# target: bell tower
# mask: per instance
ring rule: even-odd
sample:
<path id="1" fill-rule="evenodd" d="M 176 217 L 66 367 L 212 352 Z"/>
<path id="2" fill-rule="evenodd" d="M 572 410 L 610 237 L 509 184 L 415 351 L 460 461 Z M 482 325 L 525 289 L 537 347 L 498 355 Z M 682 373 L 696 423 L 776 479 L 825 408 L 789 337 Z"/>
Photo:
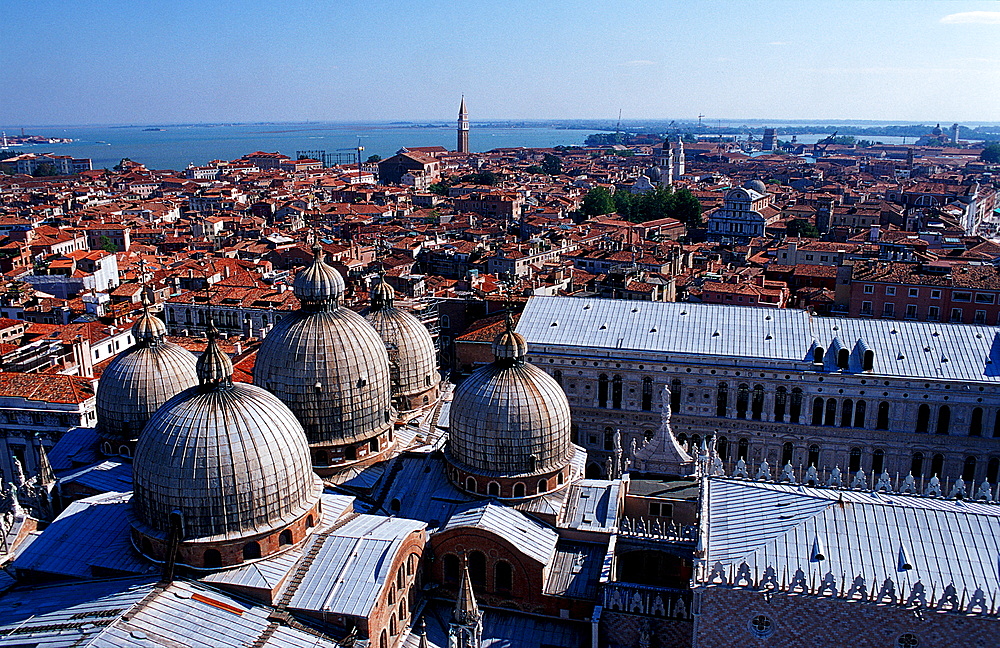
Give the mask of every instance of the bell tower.
<path id="1" fill-rule="evenodd" d="M 458 118 L 457 141 L 457 152 L 462 153 L 469 153 L 469 124 L 467 110 L 463 94 L 461 101 Z"/>

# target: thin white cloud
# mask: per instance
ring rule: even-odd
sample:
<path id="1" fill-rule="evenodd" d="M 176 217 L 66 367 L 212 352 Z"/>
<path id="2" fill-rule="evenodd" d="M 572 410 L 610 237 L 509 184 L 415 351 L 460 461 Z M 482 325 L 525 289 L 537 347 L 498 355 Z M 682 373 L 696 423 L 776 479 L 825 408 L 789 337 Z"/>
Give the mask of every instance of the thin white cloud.
<path id="1" fill-rule="evenodd" d="M 630 67 L 638 67 L 645 66 L 656 65 L 656 62 L 649 60 L 632 60 L 620 64 L 620 65 Z"/>
<path id="2" fill-rule="evenodd" d="M 963 12 L 946 15 L 939 21 L 944 24 L 991 24 L 1000 25 L 1000 12 L 988 11 L 973 11 L 969 12 Z"/>

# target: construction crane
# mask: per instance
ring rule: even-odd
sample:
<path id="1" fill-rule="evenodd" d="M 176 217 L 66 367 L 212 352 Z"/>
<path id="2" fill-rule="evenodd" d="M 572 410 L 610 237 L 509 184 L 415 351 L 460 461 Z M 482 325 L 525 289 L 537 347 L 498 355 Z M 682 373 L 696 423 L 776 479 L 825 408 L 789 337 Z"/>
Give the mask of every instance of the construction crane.
<path id="1" fill-rule="evenodd" d="M 702 121 L 702 119 L 706 116 L 703 114 L 699 114 L 698 117 L 698 128 L 701 129 L 703 128 Z"/>
<path id="2" fill-rule="evenodd" d="M 814 157 L 818 157 L 824 154 L 828 146 L 833 142 L 837 135 L 838 131 L 834 131 L 833 134 L 815 143 L 813 147 L 813 153 Z"/>

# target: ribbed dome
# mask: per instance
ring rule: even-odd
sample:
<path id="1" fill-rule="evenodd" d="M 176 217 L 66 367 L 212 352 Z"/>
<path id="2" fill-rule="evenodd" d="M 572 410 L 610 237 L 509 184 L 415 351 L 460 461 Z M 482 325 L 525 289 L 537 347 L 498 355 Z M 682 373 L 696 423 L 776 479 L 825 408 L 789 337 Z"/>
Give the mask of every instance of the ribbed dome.
<path id="1" fill-rule="evenodd" d="M 258 352 L 254 370 L 254 384 L 265 388 L 282 400 L 295 414 L 303 426 L 311 444 L 353 442 L 368 439 L 387 429 L 391 422 L 389 359 L 382 339 L 363 317 L 346 308 L 335 307 L 330 310 L 297 311 L 283 318 L 266 337 Z"/>
<path id="2" fill-rule="evenodd" d="M 323 259 L 324 254 L 321 245 L 317 242 L 313 247 L 314 259 L 311 264 L 298 272 L 293 283 L 293 291 L 304 307 L 322 307 L 337 303 L 344 293 L 345 283 L 339 272 L 325 263 Z"/>
<path id="3" fill-rule="evenodd" d="M 763 195 L 767 193 L 767 189 L 765 183 L 758 179 L 752 179 L 744 183 L 743 187 L 751 190 Z"/>
<path id="4" fill-rule="evenodd" d="M 365 318 L 377 332 L 385 344 L 390 359 L 393 383 L 393 396 L 417 394 L 435 386 L 439 380 L 436 355 L 432 337 L 426 327 L 412 314 L 393 306 L 393 289 L 383 282 L 373 288 L 371 294 L 372 306 L 365 313 Z"/>
<path id="5" fill-rule="evenodd" d="M 134 440 L 155 411 L 169 399 L 180 392 L 197 384 L 196 357 L 181 346 L 163 340 L 167 331 L 160 320 L 146 310 L 133 326 L 134 345 L 114 358 L 101 374 L 96 395 L 96 405 L 99 431 L 102 436 L 125 440 Z"/>
<path id="6" fill-rule="evenodd" d="M 570 428 L 570 412 L 567 398 L 559 384 L 542 370 L 522 360 L 526 347 L 523 337 L 513 331 L 508 322 L 508 330 L 501 334 L 494 343 L 495 352 L 520 355 L 498 355 L 495 362 L 474 371 L 455 391 L 450 409 L 449 456 L 453 463 L 482 474 L 525 475 L 551 471 L 567 464 L 571 457 Z"/>
<path id="7" fill-rule="evenodd" d="M 137 444 L 133 470 L 134 482 L 133 503 L 138 522 L 164 534 L 169 531 L 169 514 L 179 510 L 183 521 L 183 540 L 230 540 L 264 533 L 283 527 L 303 517 L 319 500 L 323 486 L 311 469 L 305 434 L 292 412 L 271 394 L 255 386 L 231 382 L 228 378 L 218 382 L 211 380 L 174 396 L 151 418 Z M 211 338 L 207 355 L 211 355 L 216 344 Z"/>

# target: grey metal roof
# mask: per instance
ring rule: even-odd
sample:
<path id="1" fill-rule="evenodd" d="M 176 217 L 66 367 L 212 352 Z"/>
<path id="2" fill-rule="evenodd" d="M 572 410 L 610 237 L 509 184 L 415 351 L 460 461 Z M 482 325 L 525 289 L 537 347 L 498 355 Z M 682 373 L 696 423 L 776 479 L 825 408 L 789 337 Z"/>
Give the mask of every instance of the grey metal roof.
<path id="1" fill-rule="evenodd" d="M 66 475 L 59 480 L 60 484 L 65 485 L 69 483 L 77 484 L 92 489 L 97 492 L 113 492 L 124 493 L 132 491 L 132 464 L 113 459 L 109 459 L 77 470 Z"/>
<path id="2" fill-rule="evenodd" d="M 47 450 L 47 455 L 54 472 L 58 475 L 74 468 L 93 463 L 101 458 L 96 450 L 98 443 L 98 435 L 95 428 L 78 427 L 70 430 L 63 434 L 53 447 Z"/>
<path id="3" fill-rule="evenodd" d="M 108 493 L 73 502 L 29 545 L 22 549 L 13 564 L 14 570 L 28 570 L 67 577 L 84 579 L 93 577 L 92 567 L 99 567 L 127 573 L 148 573 L 153 569 L 151 564 L 140 559 L 132 549 L 129 540 L 129 528 L 133 518 L 130 500 L 131 494 Z"/>
<path id="4" fill-rule="evenodd" d="M 708 480 L 706 563 L 710 568 L 718 562 L 725 566 L 746 562 L 757 580 L 767 567 L 773 567 L 779 575 L 792 573 L 801 568 L 809 579 L 820 579 L 829 572 L 850 582 L 857 575 L 863 576 L 871 589 L 891 577 L 898 586 L 907 588 L 918 580 L 929 590 L 940 592 L 951 583 L 961 592 L 983 588 L 988 598 L 1000 590 L 997 567 L 1000 554 L 1000 506 L 964 501 L 714 478 Z M 823 548 L 824 560 L 812 560 L 816 538 Z M 913 569 L 899 570 L 901 546 Z"/>
<path id="5" fill-rule="evenodd" d="M 550 595 L 593 600 L 597 595 L 597 587 L 607 549 L 606 545 L 564 541 L 560 541 L 550 566 L 544 589 L 545 593 Z"/>
<path id="6" fill-rule="evenodd" d="M 426 453 L 419 456 L 402 455 L 394 459 L 400 469 L 386 472 L 387 477 L 393 480 L 386 493 L 383 506 L 393 514 L 408 518 L 422 520 L 433 528 L 441 527 L 454 513 L 459 507 L 467 504 L 470 498 L 453 486 L 446 476 L 444 464 L 439 454 Z"/>
<path id="7" fill-rule="evenodd" d="M 610 533 L 617 527 L 620 481 L 594 480 L 580 480 L 570 485 L 567 499 L 558 521 L 557 527 L 588 531 Z"/>
<path id="8" fill-rule="evenodd" d="M 1000 335 L 995 327 L 973 325 L 875 319 L 814 317 L 802 310 L 672 302 L 654 302 L 558 297 L 531 297 L 516 328 L 528 340 L 531 351 L 545 345 L 602 349 L 615 353 L 625 350 L 672 356 L 712 356 L 793 363 L 809 362 L 814 341 L 828 350 L 836 337 L 851 351 L 851 371 L 860 370 L 859 340 L 874 351 L 874 375 L 966 381 L 1000 382 Z M 835 358 L 828 358 L 826 370 L 835 370 Z"/>
<path id="9" fill-rule="evenodd" d="M 65 648 L 80 646 L 93 646 L 96 639 L 151 591 L 155 581 L 146 578 L 77 582 L 13 590 L 0 597 L 0 646 L 33 646 L 39 648 Z"/>
<path id="10" fill-rule="evenodd" d="M 387 580 L 393 576 L 389 572 L 392 561 L 406 537 L 425 526 L 423 522 L 401 518 L 389 518 L 380 516 L 360 515 L 333 532 L 312 537 L 305 550 L 309 553 L 317 542 L 321 545 L 311 565 L 289 602 L 289 608 L 354 616 L 365 616 L 369 614 Z"/>
<path id="11" fill-rule="evenodd" d="M 479 502 L 460 508 L 457 513 L 450 518 L 443 530 L 469 527 L 487 530 L 510 542 L 526 555 L 544 565 L 549 564 L 553 556 L 559 536 L 554 530 L 530 518 L 514 509 L 489 501 Z"/>
<path id="12" fill-rule="evenodd" d="M 577 648 L 590 645 L 590 629 L 588 624 L 573 621 L 522 615 L 512 612 L 489 609 L 483 611 L 482 648 Z M 421 618 L 425 621 L 427 643 L 430 648 L 448 648 L 448 626 L 453 605 L 433 602 L 426 606 Z M 421 638 L 417 632 L 411 632 L 401 644 L 401 648 L 419 648 Z"/>

